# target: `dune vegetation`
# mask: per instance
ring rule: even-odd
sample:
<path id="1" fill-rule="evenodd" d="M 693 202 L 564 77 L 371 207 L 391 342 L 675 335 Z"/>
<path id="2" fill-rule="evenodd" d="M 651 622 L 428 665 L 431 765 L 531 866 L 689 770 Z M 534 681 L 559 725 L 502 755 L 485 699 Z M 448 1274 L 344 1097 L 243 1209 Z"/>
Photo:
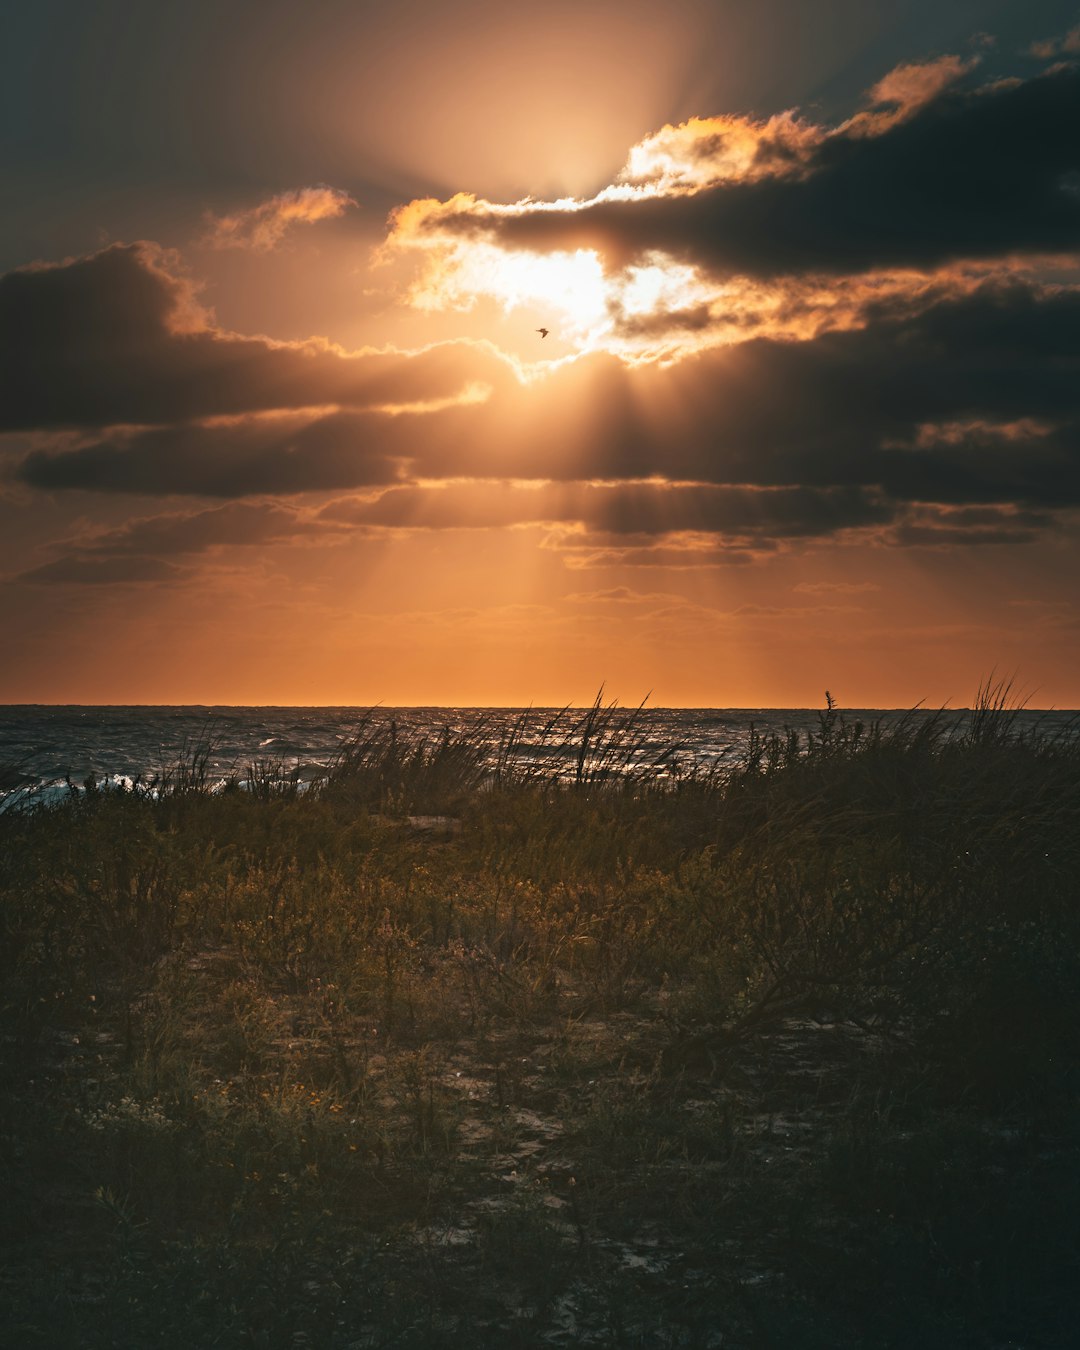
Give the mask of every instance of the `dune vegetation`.
<path id="1" fill-rule="evenodd" d="M 601 705 L 551 722 L 548 743 L 562 755 L 523 763 L 510 732 L 495 763 L 465 736 L 414 740 L 369 717 L 316 784 L 302 785 L 273 763 L 214 784 L 198 747 L 159 782 L 106 791 L 92 785 L 0 814 L 0 993 L 2 1044 L 0 1343 L 22 1347 L 398 1347 L 529 1346 L 825 1348 L 1073 1346 L 1080 1314 L 1080 734 L 1021 732 L 1006 688 L 988 688 L 960 730 L 922 710 L 887 725 L 858 725 L 830 706 L 813 736 L 753 736 L 743 762 L 721 773 L 639 760 L 632 713 Z"/>

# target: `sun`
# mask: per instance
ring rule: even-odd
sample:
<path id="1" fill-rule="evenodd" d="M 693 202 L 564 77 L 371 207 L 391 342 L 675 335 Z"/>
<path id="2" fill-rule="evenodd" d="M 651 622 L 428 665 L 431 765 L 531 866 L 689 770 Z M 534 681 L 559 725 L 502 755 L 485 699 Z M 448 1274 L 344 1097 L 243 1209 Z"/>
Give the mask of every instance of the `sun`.
<path id="1" fill-rule="evenodd" d="M 423 308 L 469 308 L 478 296 L 489 296 L 507 313 L 524 308 L 535 311 L 562 339 L 582 348 L 594 345 L 609 325 L 609 289 L 600 259 L 594 250 L 580 249 L 570 252 L 538 253 L 518 250 L 510 251 L 483 242 L 471 241 L 434 251 L 424 276 L 411 288 L 410 302 Z"/>
<path id="2" fill-rule="evenodd" d="M 507 311 L 521 307 L 547 306 L 554 311 L 566 336 L 587 344 L 607 322 L 607 292 L 603 268 L 598 255 L 592 250 L 543 254 L 492 249 L 491 261 L 484 260 L 479 264 L 487 273 L 485 289 L 496 297 Z"/>
<path id="3" fill-rule="evenodd" d="M 554 341 L 546 342 L 540 362 L 566 358 L 568 346 L 574 354 L 604 350 L 628 360 L 676 360 L 705 341 L 700 334 L 715 293 L 694 268 L 656 250 L 619 269 L 606 265 L 595 248 L 543 251 L 511 246 L 473 234 L 458 237 L 441 228 L 439 213 L 457 209 L 455 199 L 448 203 L 417 201 L 397 212 L 388 250 L 412 250 L 420 265 L 403 292 L 408 305 L 427 311 L 475 311 L 479 299 L 493 302 L 505 317 L 522 310 L 529 314 L 529 328 L 547 327 Z M 669 315 L 674 321 L 672 335 L 665 336 Z"/>

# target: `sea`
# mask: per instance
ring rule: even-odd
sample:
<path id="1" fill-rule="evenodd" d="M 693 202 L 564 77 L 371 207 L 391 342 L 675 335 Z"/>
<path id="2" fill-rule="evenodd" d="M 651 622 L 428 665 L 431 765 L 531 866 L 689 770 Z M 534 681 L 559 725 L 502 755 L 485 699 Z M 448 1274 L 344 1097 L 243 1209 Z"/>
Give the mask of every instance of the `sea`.
<path id="1" fill-rule="evenodd" d="M 152 787 L 180 763 L 200 759 L 210 785 L 273 771 L 305 783 L 321 778 L 349 738 L 380 726 L 410 740 L 462 734 L 483 746 L 493 765 L 512 732 L 515 759 L 558 765 L 561 756 L 567 775 L 573 771 L 588 709 L 407 707 L 135 706 L 0 705 L 0 809 L 21 800 L 46 800 L 88 784 Z M 605 730 L 634 745 L 623 767 L 656 766 L 660 772 L 677 773 L 689 767 L 735 766 L 745 754 L 754 728 L 758 734 L 797 732 L 803 737 L 821 730 L 822 710 L 762 708 L 667 709 L 605 708 Z M 967 711 L 843 709 L 845 721 L 890 724 L 902 717 L 938 717 L 952 732 L 962 732 L 972 715 Z M 1009 713 L 1017 731 L 1075 734 L 1080 717 L 1076 712 L 1020 710 Z"/>

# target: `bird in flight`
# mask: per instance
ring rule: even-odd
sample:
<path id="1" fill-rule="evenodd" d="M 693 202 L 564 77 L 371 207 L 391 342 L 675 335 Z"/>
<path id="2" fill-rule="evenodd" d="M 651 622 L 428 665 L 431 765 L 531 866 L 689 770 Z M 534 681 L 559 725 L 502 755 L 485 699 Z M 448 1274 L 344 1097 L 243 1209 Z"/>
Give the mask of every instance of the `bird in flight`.
<path id="1" fill-rule="evenodd" d="M 550 330 L 545 327 L 541 327 L 535 330 L 540 333 L 542 339 L 546 337 Z"/>

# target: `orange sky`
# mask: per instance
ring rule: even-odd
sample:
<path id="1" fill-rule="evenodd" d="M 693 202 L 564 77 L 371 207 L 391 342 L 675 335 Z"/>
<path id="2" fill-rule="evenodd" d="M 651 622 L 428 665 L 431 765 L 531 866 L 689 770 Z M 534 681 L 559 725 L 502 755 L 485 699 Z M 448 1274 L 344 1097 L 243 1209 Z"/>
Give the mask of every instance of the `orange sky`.
<path id="1" fill-rule="evenodd" d="M 116 0 L 84 32 L 82 10 L 59 3 L 25 25 L 21 97 L 33 103 L 11 140 L 15 208 L 3 229 L 0 286 L 0 702 L 549 705 L 589 702 L 601 684 L 618 700 L 676 706 L 818 706 L 827 687 L 847 707 L 966 703 L 990 672 L 1013 677 L 1034 706 L 1080 707 L 1080 346 L 1080 35 L 1063 4 L 1023 20 L 996 3 L 862 5 L 736 4 L 498 6 L 310 7 L 225 8 L 164 6 L 155 18 Z"/>

